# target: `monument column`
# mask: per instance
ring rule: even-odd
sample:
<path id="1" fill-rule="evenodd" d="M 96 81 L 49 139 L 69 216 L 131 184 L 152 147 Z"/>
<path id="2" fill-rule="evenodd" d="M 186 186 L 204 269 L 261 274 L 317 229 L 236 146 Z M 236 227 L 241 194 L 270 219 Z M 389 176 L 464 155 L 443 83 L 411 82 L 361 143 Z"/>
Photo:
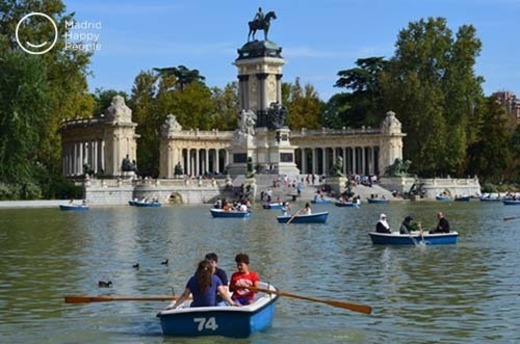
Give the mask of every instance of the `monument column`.
<path id="1" fill-rule="evenodd" d="M 287 110 L 282 103 L 282 68 L 285 62 L 281 54 L 282 48 L 272 41 L 267 39 L 267 31 L 264 40 L 249 40 L 238 51 L 238 56 L 234 63 L 238 70 L 240 110 L 240 119 L 238 127 L 234 134 L 230 149 L 231 159 L 227 169 L 232 178 L 246 173 L 248 158 L 252 159 L 253 165 L 258 166 L 259 172 L 267 172 L 272 167 L 278 173 L 293 176 L 300 174 L 295 162 L 295 146 L 290 145 L 290 131 L 287 125 Z M 269 11 L 256 24 L 260 27 L 269 27 L 273 20 L 277 18 L 273 11 Z"/>

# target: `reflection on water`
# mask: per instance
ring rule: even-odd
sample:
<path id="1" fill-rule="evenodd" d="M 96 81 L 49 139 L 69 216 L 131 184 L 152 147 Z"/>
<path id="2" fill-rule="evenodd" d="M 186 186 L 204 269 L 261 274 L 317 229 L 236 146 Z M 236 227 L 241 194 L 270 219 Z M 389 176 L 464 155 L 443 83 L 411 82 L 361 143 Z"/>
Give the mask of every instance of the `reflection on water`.
<path id="1" fill-rule="evenodd" d="M 208 251 L 219 253 L 220 264 L 230 275 L 235 269 L 233 260 L 236 252 L 249 252 L 254 270 L 284 291 L 307 296 L 366 304 L 373 307 L 374 313 L 368 316 L 317 303 L 282 297 L 277 304 L 277 312 L 272 328 L 237 343 L 382 343 L 424 343 L 513 342 L 520 339 L 520 303 L 517 291 L 519 283 L 518 271 L 519 222 L 501 220 L 507 216 L 516 215 L 516 208 L 472 201 L 468 203 L 410 203 L 383 205 L 365 205 L 359 209 L 316 206 L 314 210 L 328 209 L 331 213 L 327 224 L 287 225 L 275 222 L 279 211 L 256 208 L 251 219 L 212 219 L 206 206 L 147 208 L 121 207 L 92 209 L 85 213 L 61 212 L 57 209 L 0 210 L 0 342 L 97 343 L 229 343 L 229 338 L 184 339 L 163 337 L 156 314 L 166 304 L 155 302 L 116 302 L 75 305 L 64 304 L 62 296 L 73 294 L 92 295 L 105 294 L 138 296 L 180 293 L 197 263 Z M 438 209 L 444 211 L 453 226 L 460 234 L 459 244 L 433 247 L 392 247 L 372 245 L 367 234 L 375 225 L 381 212 L 385 212 L 393 229 L 397 229 L 402 218 L 410 213 L 426 227 L 434 226 Z M 100 280 L 113 282 L 113 288 L 97 288 Z M 160 263 L 169 258 L 168 266 Z M 139 262 L 139 270 L 131 267 Z"/>

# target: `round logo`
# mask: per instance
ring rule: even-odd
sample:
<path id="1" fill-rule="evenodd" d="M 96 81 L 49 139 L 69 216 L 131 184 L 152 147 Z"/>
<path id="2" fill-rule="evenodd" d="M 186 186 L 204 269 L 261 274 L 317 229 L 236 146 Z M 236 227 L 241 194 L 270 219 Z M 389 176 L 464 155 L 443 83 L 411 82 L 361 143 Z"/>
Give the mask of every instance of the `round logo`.
<path id="1" fill-rule="evenodd" d="M 43 54 L 51 50 L 57 42 L 58 36 L 58 29 L 56 24 L 52 18 L 46 14 L 38 12 L 31 12 L 23 17 L 18 23 L 16 27 L 15 34 L 16 40 L 19 46 L 27 53 L 36 55 Z"/>

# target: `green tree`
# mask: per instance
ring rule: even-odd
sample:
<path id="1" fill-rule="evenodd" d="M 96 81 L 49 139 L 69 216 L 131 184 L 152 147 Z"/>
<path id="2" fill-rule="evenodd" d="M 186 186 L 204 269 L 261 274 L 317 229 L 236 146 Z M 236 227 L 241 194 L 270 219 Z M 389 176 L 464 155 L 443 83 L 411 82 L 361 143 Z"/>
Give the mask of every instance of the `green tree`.
<path id="1" fill-rule="evenodd" d="M 468 147 L 468 173 L 478 175 L 481 182 L 502 182 L 509 177 L 508 172 L 513 172 L 510 168 L 512 161 L 512 154 L 518 154 L 518 148 L 517 137 L 510 138 L 509 129 L 509 122 L 505 110 L 497 101 L 495 97 L 489 97 L 486 101 L 483 108 L 483 119 L 478 128 L 478 139 Z"/>
<path id="2" fill-rule="evenodd" d="M 49 101 L 50 97 L 50 88 L 47 78 L 45 64 L 37 57 L 21 53 L 12 53 L 5 56 L 0 64 L 0 181 L 17 184 L 34 183 L 34 179 L 38 161 L 35 157 L 38 153 L 38 148 L 42 141 L 42 135 L 45 131 L 47 122 L 50 117 Z"/>
<path id="3" fill-rule="evenodd" d="M 205 77 L 201 75 L 197 69 L 190 69 L 182 65 L 177 66 L 179 67 L 157 68 L 153 69 L 158 72 L 161 76 L 175 76 L 176 80 L 175 84 L 180 91 L 183 91 L 186 86 L 192 83 L 204 83 Z"/>
<path id="4" fill-rule="evenodd" d="M 324 105 L 314 87 L 307 83 L 303 88 L 300 84 L 299 78 L 296 78 L 295 83 L 290 85 L 290 86 L 287 98 L 283 104 L 287 107 L 288 113 L 288 125 L 291 129 L 296 130 L 303 128 L 312 129 L 317 129 L 321 127 L 321 115 Z"/>
<path id="5" fill-rule="evenodd" d="M 112 89 L 106 90 L 101 88 L 97 88 L 92 96 L 93 96 L 95 102 L 95 106 L 93 114 L 94 117 L 101 116 L 111 104 L 113 97 L 119 95 L 123 97 L 127 101 L 130 99 L 127 93 L 123 91 L 117 91 Z"/>
<path id="6" fill-rule="evenodd" d="M 403 130 L 407 135 L 404 140 L 404 156 L 413 161 L 412 167 L 415 171 L 427 176 L 463 173 L 467 149 L 476 136 L 475 127 L 480 121 L 478 108 L 482 102 L 481 77 L 475 76 L 474 66 L 481 49 L 481 41 L 475 36 L 477 31 L 471 26 L 461 26 L 454 38 L 444 18 L 430 18 L 409 24 L 408 28 L 401 31 L 397 39 L 395 55 L 379 77 L 384 107 L 395 111 L 403 126 Z"/>
<path id="7" fill-rule="evenodd" d="M 211 89 L 212 93 L 212 99 L 215 107 L 214 118 L 215 128 L 222 130 L 232 130 L 236 129 L 237 123 L 237 119 L 239 112 L 238 85 L 235 81 L 228 84 L 222 89 L 215 87 Z"/>
<path id="8" fill-rule="evenodd" d="M 327 107 L 329 110 L 329 121 L 332 114 L 337 111 L 337 122 L 341 122 L 341 126 L 348 126 L 359 127 L 363 125 L 374 126 L 379 126 L 386 112 L 381 107 L 381 90 L 379 78 L 389 63 L 382 57 L 370 57 L 356 60 L 357 67 L 351 69 L 339 71 L 338 74 L 339 78 L 336 82 L 334 86 L 352 90 L 351 93 L 342 94 L 342 96 L 331 99 L 330 103 Z"/>
<path id="9" fill-rule="evenodd" d="M 89 117 L 92 113 L 94 101 L 88 90 L 86 79 L 87 70 L 91 54 L 75 50 L 66 49 L 64 40 L 59 39 L 53 49 L 42 55 L 38 55 L 41 70 L 45 73 L 40 75 L 46 78 L 39 84 L 43 86 L 47 84 L 48 96 L 44 104 L 40 104 L 40 110 L 48 111 L 48 115 L 38 130 L 39 141 L 35 153 L 19 159 L 30 161 L 39 166 L 41 178 L 34 177 L 33 182 L 40 185 L 44 193 L 44 197 L 54 197 L 53 189 L 55 183 L 61 183 L 61 142 L 58 129 L 63 119 Z M 16 41 L 14 33 L 18 21 L 26 14 L 32 12 L 42 12 L 53 18 L 60 30 L 59 34 L 64 34 L 68 30 L 65 22 L 74 20 L 73 14 L 66 14 L 63 2 L 59 0 L 40 1 L 36 0 L 17 1 L 13 0 L 0 0 L 0 53 L 4 61 L 10 60 L 10 55 L 21 54 L 25 57 L 13 57 L 20 65 L 4 64 L 4 68 L 12 68 L 13 71 L 3 71 L 8 74 L 27 67 L 25 58 L 28 54 L 22 51 Z M 35 26 L 27 25 L 20 27 L 20 37 L 34 38 L 36 42 L 42 37 L 49 37 L 54 35 L 52 25 Z M 25 92 L 36 92 L 36 89 L 25 87 L 21 84 L 10 84 L 16 89 L 21 89 Z M 30 118 L 30 113 L 19 113 L 19 116 Z M 1 103 L 0 107 L 10 108 L 8 104 Z M 41 99 L 39 94 L 34 93 L 34 99 Z"/>
<path id="10" fill-rule="evenodd" d="M 336 129 L 340 129 L 345 126 L 346 127 L 348 126 L 348 122 L 346 119 L 346 115 L 351 107 L 351 100 L 352 94 L 350 93 L 342 92 L 334 95 L 329 99 L 324 108 L 321 121 L 325 127 L 330 128 Z"/>
<path id="11" fill-rule="evenodd" d="M 137 161 L 140 173 L 153 177 L 158 176 L 160 138 L 159 129 L 169 114 L 173 114 L 185 130 L 195 129 L 206 130 L 214 129 L 215 121 L 215 107 L 211 90 L 200 81 L 204 78 L 199 76 L 188 83 L 183 84 L 182 88 L 178 87 L 180 79 L 173 73 L 162 72 L 158 74 L 151 71 L 139 73 L 135 80 L 129 104 L 133 111 L 133 117 L 138 125 L 137 132 L 140 136 L 137 153 Z"/>
<path id="12" fill-rule="evenodd" d="M 132 110 L 132 115 L 133 121 L 137 123 L 136 133 L 140 135 L 137 147 L 137 162 L 140 174 L 147 176 L 157 176 L 159 173 L 158 169 L 159 155 L 159 143 L 158 128 L 160 128 L 162 116 L 159 116 L 156 107 L 156 103 L 155 99 L 157 90 L 157 82 L 158 76 L 150 71 L 145 72 L 143 71 L 135 78 L 130 97 L 129 106 Z"/>

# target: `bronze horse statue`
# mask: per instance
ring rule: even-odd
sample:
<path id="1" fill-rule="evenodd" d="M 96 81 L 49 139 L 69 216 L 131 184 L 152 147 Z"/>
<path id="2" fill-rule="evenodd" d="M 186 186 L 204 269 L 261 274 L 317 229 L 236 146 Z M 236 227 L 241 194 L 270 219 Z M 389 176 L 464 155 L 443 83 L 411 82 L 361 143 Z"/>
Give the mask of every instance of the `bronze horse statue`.
<path id="1" fill-rule="evenodd" d="M 272 19 L 277 19 L 276 15 L 274 11 L 270 11 L 265 15 L 263 20 L 257 20 L 249 21 L 249 26 L 248 43 L 250 40 L 251 35 L 254 41 L 255 39 L 255 34 L 257 30 L 263 30 L 264 32 L 264 40 L 267 40 L 270 23 L 271 18 Z"/>

